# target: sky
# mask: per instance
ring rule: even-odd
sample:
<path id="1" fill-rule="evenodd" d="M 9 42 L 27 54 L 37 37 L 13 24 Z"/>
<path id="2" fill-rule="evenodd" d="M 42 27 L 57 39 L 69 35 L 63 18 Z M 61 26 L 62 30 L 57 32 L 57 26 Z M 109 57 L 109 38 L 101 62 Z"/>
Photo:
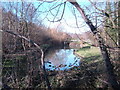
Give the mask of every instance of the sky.
<path id="1" fill-rule="evenodd" d="M 51 10 L 51 13 L 50 12 L 46 19 L 43 18 L 45 18 L 47 13 L 46 13 L 39 15 L 41 16 L 40 18 L 45 26 L 52 28 L 62 29 L 62 31 L 70 33 L 81 33 L 85 32 L 89 30 L 88 26 L 86 25 L 84 21 L 81 17 L 81 15 L 76 11 L 78 10 L 75 10 L 77 15 L 79 18 L 77 22 L 78 22 L 78 26 L 81 28 L 78 29 L 76 25 L 76 21 L 75 17 L 73 13 L 73 9 L 72 11 L 73 8 L 71 4 L 70 3 L 66 3 L 66 5 L 64 15 L 62 18 L 62 20 L 58 22 L 52 22 L 50 21 L 54 21 L 54 19 L 55 15 L 54 17 L 52 14 L 56 15 L 56 14 L 58 10 L 59 7 L 55 8 L 56 9 Z M 57 6 L 57 5 L 61 3 L 62 2 L 58 2 L 54 3 L 44 3 L 42 7 L 39 8 L 40 12 L 41 10 L 44 11 L 49 10 L 51 6 L 52 8 L 53 6 L 53 8 Z M 59 10 L 58 14 L 55 19 L 56 20 L 55 21 L 61 18 L 62 13 L 63 11 L 64 5 L 61 5 L 61 8 L 59 9 L 60 11 Z M 87 2 L 79 2 L 82 7 L 85 5 L 89 5 L 90 3 L 86 1 Z"/>
<path id="2" fill-rule="evenodd" d="M 28 1 L 24 0 L 22 1 L 29 2 L 42 1 L 60 1 L 58 0 L 26 0 Z M 13 2 L 20 1 L 22 0 L 0 0 L 2 2 L 6 2 L 10 1 L 12 2 L 15 1 Z M 95 1 L 99 2 L 103 2 L 108 0 L 91 0 L 93 2 L 97 2 Z M 76 0 L 77 2 L 81 1 L 79 2 L 86 2 L 88 0 Z M 113 0 L 109 0 L 110 2 L 112 1 L 115 2 Z M 120 0 L 115 0 L 118 1 Z M 66 0 L 64 0 L 64 1 L 65 1 Z M 72 1 L 73 0 L 71 0 L 71 1 Z"/>
<path id="3" fill-rule="evenodd" d="M 80 34 L 84 32 L 89 31 L 89 29 L 87 25 L 86 25 L 84 21 L 81 17 L 81 16 L 77 10 L 73 8 L 73 6 L 69 3 L 67 1 L 65 8 L 64 14 L 62 18 L 59 22 L 51 22 L 51 21 L 60 19 L 63 12 L 64 4 L 60 5 L 59 4 L 63 3 L 64 0 L 59 0 L 59 2 L 48 3 L 46 2 L 41 5 L 38 10 L 38 13 L 37 20 L 41 21 L 43 25 L 44 24 L 46 27 L 51 28 L 56 28 L 62 31 L 69 33 L 80 33 Z M 89 8 L 91 4 L 90 3 L 88 0 L 77 0 L 77 1 L 81 7 L 89 6 Z M 36 8 L 42 3 L 40 2 L 35 2 L 38 0 L 34 0 L 34 2 L 33 3 Z M 75 15 L 74 12 L 76 13 L 76 14 L 76 18 Z M 77 24 L 78 24 L 78 27 L 80 28 L 77 28 Z M 9 0 L 4 1 L 6 0 L 3 1 L 6 2 Z M 10 0 L 13 1 L 17 1 L 15 0 Z M 50 0 L 49 0 L 47 1 L 52 1 Z M 77 22 L 76 19 L 77 16 Z M 49 9 L 51 8 L 52 10 Z M 28 1 L 30 0 L 26 0 Z M 76 24 L 76 22 L 78 23 Z M 60 6 L 57 6 L 58 5 Z M 47 11 L 49 12 L 46 12 Z"/>

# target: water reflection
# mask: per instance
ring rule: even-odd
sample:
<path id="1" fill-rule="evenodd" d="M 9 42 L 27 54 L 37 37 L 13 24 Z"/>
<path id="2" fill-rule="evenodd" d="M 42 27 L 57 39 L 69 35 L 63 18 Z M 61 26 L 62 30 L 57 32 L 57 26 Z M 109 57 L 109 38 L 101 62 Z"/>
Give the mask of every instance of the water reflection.
<path id="1" fill-rule="evenodd" d="M 74 55 L 73 50 L 74 49 L 58 49 L 60 50 L 56 50 L 52 51 L 52 50 L 45 56 L 45 60 L 46 64 L 45 62 L 46 69 L 51 70 L 66 70 L 71 68 L 75 66 L 79 66 L 80 61 L 80 57 L 79 59 L 78 57 Z"/>

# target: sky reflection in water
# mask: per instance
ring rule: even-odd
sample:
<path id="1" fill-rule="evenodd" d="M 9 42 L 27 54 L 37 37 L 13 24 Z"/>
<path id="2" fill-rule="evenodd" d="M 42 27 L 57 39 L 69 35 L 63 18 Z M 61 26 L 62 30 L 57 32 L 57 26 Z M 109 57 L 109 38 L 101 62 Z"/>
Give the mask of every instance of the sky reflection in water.
<path id="1" fill-rule="evenodd" d="M 45 65 L 46 69 L 51 70 L 66 70 L 71 68 L 75 66 L 79 66 L 80 62 L 80 58 L 74 55 L 73 53 L 73 49 L 59 49 L 61 50 L 57 50 L 53 52 L 50 52 L 47 56 L 46 54 L 45 61 L 46 62 Z"/>

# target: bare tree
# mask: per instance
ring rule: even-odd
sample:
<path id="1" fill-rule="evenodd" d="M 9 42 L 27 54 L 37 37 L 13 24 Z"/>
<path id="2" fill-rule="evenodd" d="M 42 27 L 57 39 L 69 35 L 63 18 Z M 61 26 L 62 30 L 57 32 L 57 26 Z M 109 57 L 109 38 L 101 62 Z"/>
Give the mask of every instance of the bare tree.
<path id="1" fill-rule="evenodd" d="M 97 29 L 89 19 L 86 15 L 84 11 L 76 1 L 76 0 L 73 1 L 69 0 L 68 0 L 72 5 L 76 7 L 76 8 L 80 13 L 82 17 L 85 21 L 87 25 L 88 25 L 92 32 L 96 37 L 99 43 L 99 47 L 100 47 L 103 58 L 104 62 L 105 61 L 107 73 L 108 73 L 108 80 L 113 89 L 118 90 L 116 89 L 120 88 L 118 83 L 115 77 L 115 75 L 113 71 L 113 66 L 110 60 L 110 58 L 106 47 L 103 39 L 100 35 L 100 34 Z"/>
<path id="2" fill-rule="evenodd" d="M 46 71 L 45 67 L 44 56 L 44 52 L 40 46 L 31 40 L 25 37 L 11 31 L 7 30 L 0 30 L 2 32 L 7 32 L 8 33 L 16 36 L 23 39 L 32 44 L 35 45 L 35 46 L 39 51 L 41 54 L 41 66 L 38 68 L 41 69 L 42 68 L 44 74 L 45 80 L 47 84 L 49 90 L 51 90 L 50 82 L 49 82 Z"/>
<path id="3" fill-rule="evenodd" d="M 93 34 L 93 36 L 94 34 L 99 44 L 100 49 L 103 57 L 104 62 L 105 60 L 106 69 L 108 76 L 108 81 L 110 84 L 110 85 L 112 88 L 117 90 L 119 88 L 120 89 L 119 85 L 116 79 L 116 77 L 113 71 L 113 66 L 110 59 L 109 52 L 108 52 L 106 44 L 104 40 L 101 36 L 100 33 L 97 28 L 85 13 L 85 12 L 77 2 L 76 0 L 66 0 L 73 5 L 78 11 L 81 15 L 84 20 L 89 27 Z M 95 8 L 99 11 L 111 21 L 113 28 L 117 27 L 116 26 L 112 18 L 108 13 L 103 10 L 97 8 L 91 1 L 92 0 L 89 0 Z M 63 9 L 63 13 L 64 15 L 64 10 L 66 9 Z"/>

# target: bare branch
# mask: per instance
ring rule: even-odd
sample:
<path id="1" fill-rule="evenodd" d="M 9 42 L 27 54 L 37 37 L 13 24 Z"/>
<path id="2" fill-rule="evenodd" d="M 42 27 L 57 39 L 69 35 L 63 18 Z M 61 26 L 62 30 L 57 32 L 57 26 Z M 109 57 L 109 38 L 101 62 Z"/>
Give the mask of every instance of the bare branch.
<path id="1" fill-rule="evenodd" d="M 113 28 L 116 28 L 116 26 L 112 18 L 108 13 L 103 10 L 98 8 L 97 6 L 96 8 L 96 4 L 95 6 L 91 0 L 89 0 L 90 2 L 94 7 L 94 8 L 103 13 L 103 15 L 104 15 L 109 18 L 109 19 L 112 23 L 113 24 Z"/>
<path id="2" fill-rule="evenodd" d="M 59 17 L 61 18 L 55 21 L 55 19 L 58 14 L 60 7 L 59 8 L 53 20 L 54 21 L 50 21 L 47 17 L 48 21 L 53 22 L 58 22 L 62 20 L 65 10 L 66 2 L 64 2 L 64 6 L 61 17 Z"/>
<path id="3" fill-rule="evenodd" d="M 103 59 L 105 62 L 108 76 L 108 80 L 113 89 L 118 90 L 116 89 L 120 89 L 120 87 L 116 79 L 116 75 L 114 74 L 113 67 L 112 63 L 111 63 L 109 54 L 104 41 L 100 34 L 101 33 L 98 33 L 97 29 L 89 19 L 86 15 L 84 11 L 77 2 L 72 2 L 69 0 L 68 0 L 72 5 L 76 7 L 76 8 L 82 16 L 86 23 L 88 25 L 92 32 L 96 37 L 99 43 L 99 48 L 100 46 L 101 53 L 103 57 Z"/>
<path id="4" fill-rule="evenodd" d="M 40 46 L 33 41 L 23 36 L 13 32 L 9 30 L 0 30 L 2 32 L 6 32 L 13 35 L 18 36 L 18 37 L 23 39 L 29 42 L 30 43 L 31 43 L 38 48 L 38 49 L 41 53 L 41 62 L 42 66 L 41 66 L 43 70 L 45 79 L 49 90 L 51 90 L 50 82 L 49 82 L 46 72 L 44 60 L 44 52 Z M 40 67 L 39 68 L 40 70 Z"/>

